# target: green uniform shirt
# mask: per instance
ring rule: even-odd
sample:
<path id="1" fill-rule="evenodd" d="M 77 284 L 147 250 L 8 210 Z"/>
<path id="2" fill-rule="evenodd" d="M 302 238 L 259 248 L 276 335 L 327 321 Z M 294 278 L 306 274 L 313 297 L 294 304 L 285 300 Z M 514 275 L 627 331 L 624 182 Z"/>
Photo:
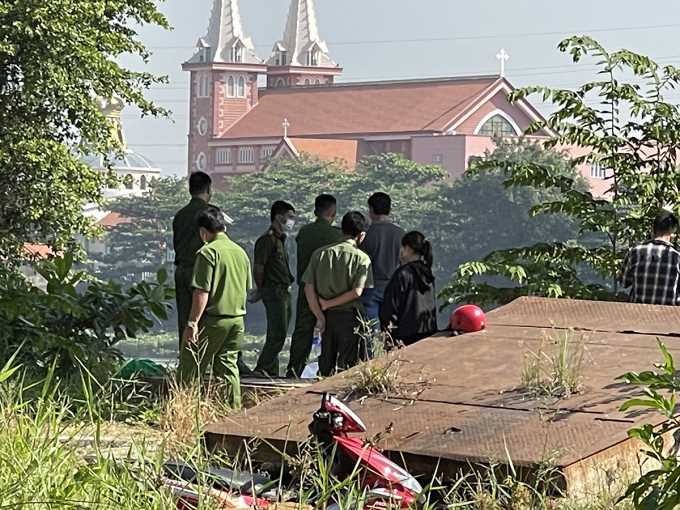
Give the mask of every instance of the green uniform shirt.
<path id="1" fill-rule="evenodd" d="M 313 284 L 318 295 L 322 298 L 328 300 L 339 296 L 353 289 L 374 287 L 370 257 L 357 247 L 356 240 L 348 239 L 315 251 L 301 281 L 306 284 Z M 336 308 L 343 309 L 363 308 L 359 299 Z"/>
<path id="2" fill-rule="evenodd" d="M 296 239 L 297 245 L 297 276 L 298 282 L 302 282 L 302 278 L 314 252 L 321 248 L 335 243 L 341 241 L 344 237 L 340 229 L 332 226 L 330 222 L 322 218 L 318 218 L 315 222 L 304 226 L 301 228 Z"/>
<path id="3" fill-rule="evenodd" d="M 285 235 L 279 237 L 271 228 L 255 242 L 254 261 L 255 265 L 260 266 L 264 268 L 263 288 L 267 289 L 278 288 L 287 288 L 293 283 L 294 278 L 290 271 L 288 254 L 285 245 Z"/>
<path id="4" fill-rule="evenodd" d="M 199 198 L 192 198 L 190 202 L 175 215 L 173 222 L 173 243 L 175 254 L 175 265 L 190 269 L 194 267 L 197 252 L 202 248 L 203 243 L 200 237 L 197 221 L 198 214 L 211 205 Z"/>
<path id="5" fill-rule="evenodd" d="M 209 293 L 208 304 L 203 316 L 214 317 L 240 317 L 246 315 L 246 308 L 247 294 L 252 286 L 250 261 L 245 251 L 235 243 L 224 233 L 219 233 L 213 241 L 203 246 L 197 254 L 192 283 L 192 288 L 204 290 Z"/>

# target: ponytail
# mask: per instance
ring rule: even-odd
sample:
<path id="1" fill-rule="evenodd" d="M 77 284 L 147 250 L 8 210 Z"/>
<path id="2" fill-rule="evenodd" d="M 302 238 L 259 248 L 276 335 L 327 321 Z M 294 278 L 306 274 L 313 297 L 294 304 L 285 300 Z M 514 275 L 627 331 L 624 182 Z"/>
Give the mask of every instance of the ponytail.
<path id="1" fill-rule="evenodd" d="M 402 246 L 407 246 L 413 250 L 418 255 L 422 257 L 423 261 L 428 268 L 431 269 L 433 265 L 433 252 L 431 243 L 427 240 L 423 234 L 417 231 L 412 231 L 405 235 L 402 241 Z"/>
<path id="2" fill-rule="evenodd" d="M 423 249 L 421 254 L 426 265 L 431 270 L 433 266 L 433 258 L 432 247 L 431 243 L 426 239 L 423 243 Z"/>

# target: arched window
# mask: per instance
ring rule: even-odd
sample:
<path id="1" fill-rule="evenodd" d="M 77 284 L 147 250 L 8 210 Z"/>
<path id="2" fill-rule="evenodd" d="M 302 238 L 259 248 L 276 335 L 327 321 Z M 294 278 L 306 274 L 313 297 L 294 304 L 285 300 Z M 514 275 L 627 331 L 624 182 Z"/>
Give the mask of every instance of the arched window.
<path id="1" fill-rule="evenodd" d="M 319 64 L 319 51 L 316 47 L 314 48 L 308 52 L 307 62 L 308 66 L 318 66 Z"/>
<path id="2" fill-rule="evenodd" d="M 207 134 L 208 128 L 208 122 L 206 118 L 205 117 L 201 117 L 198 122 L 197 125 L 197 131 L 200 136 L 204 136 Z"/>
<path id="3" fill-rule="evenodd" d="M 277 65 L 279 66 L 283 66 L 287 65 L 287 52 L 282 50 L 277 52 Z"/>
<path id="4" fill-rule="evenodd" d="M 238 97 L 245 97 L 246 93 L 245 92 L 245 81 L 244 77 L 240 76 L 238 80 Z"/>
<path id="5" fill-rule="evenodd" d="M 197 97 L 205 98 L 203 97 L 209 97 L 210 91 L 210 79 L 208 74 L 204 73 L 198 73 L 197 92 Z"/>
<path id="6" fill-rule="evenodd" d="M 204 47 L 199 50 L 199 59 L 201 63 L 205 63 L 209 61 L 210 59 L 210 48 L 208 47 Z"/>
<path id="7" fill-rule="evenodd" d="M 307 86 L 309 86 L 311 83 L 309 79 L 305 79 L 304 84 Z"/>
<path id="8" fill-rule="evenodd" d="M 233 76 L 229 76 L 228 81 L 227 92 L 227 96 L 230 97 L 235 97 L 235 81 Z"/>
<path id="9" fill-rule="evenodd" d="M 315 81 L 315 85 L 320 85 L 321 83 L 319 79 L 316 79 Z"/>
<path id="10" fill-rule="evenodd" d="M 201 152 L 202 153 L 199 153 L 196 159 L 196 167 L 198 171 L 203 171 L 206 169 L 207 165 L 207 157 L 205 153 Z"/>
<path id="11" fill-rule="evenodd" d="M 144 175 L 142 175 L 140 179 L 140 189 L 142 190 L 146 190 L 148 186 L 147 179 L 148 178 Z"/>
<path id="12" fill-rule="evenodd" d="M 129 174 L 124 177 L 124 185 L 126 189 L 131 190 L 134 188 L 134 180 L 133 175 Z"/>
<path id="13" fill-rule="evenodd" d="M 280 88 L 285 86 L 285 82 L 284 79 L 280 78 L 276 81 L 275 87 Z"/>
<path id="14" fill-rule="evenodd" d="M 518 136 L 517 132 L 510 122 L 504 117 L 499 114 L 496 114 L 486 121 L 479 130 L 478 134 L 484 136 Z"/>
<path id="15" fill-rule="evenodd" d="M 232 61 L 235 63 L 241 63 L 243 60 L 243 48 L 240 43 L 237 43 L 232 49 Z"/>

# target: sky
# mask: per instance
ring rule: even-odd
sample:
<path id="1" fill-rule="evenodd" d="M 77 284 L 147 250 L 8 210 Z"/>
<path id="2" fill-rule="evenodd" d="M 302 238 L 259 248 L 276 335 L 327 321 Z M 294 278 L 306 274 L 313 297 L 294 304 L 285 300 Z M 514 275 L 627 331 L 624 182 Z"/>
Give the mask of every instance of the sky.
<path id="1" fill-rule="evenodd" d="M 595 77 L 592 62 L 576 65 L 556 48 L 560 40 L 570 35 L 591 35 L 610 49 L 626 48 L 655 58 L 664 64 L 680 65 L 680 3 L 666 0 L 648 0 L 643 4 L 634 0 L 573 0 L 566 2 L 535 0 L 316 0 L 317 14 L 321 35 L 329 44 L 331 56 L 345 69 L 341 81 L 363 81 L 499 73 L 499 63 L 496 56 L 501 47 L 511 56 L 506 68 L 506 76 L 515 86 L 536 85 L 571 88 Z M 197 40 L 206 33 L 213 0 L 166 0 L 159 5 L 174 29 L 167 31 L 154 27 L 143 27 L 139 36 L 154 54 L 147 66 L 130 59 L 122 60 L 125 65 L 168 76 L 170 84 L 153 87 L 147 96 L 173 112 L 170 119 L 141 118 L 132 107 L 124 112 L 124 125 L 129 146 L 149 158 L 167 174 L 185 175 L 187 167 L 188 74 L 181 71 L 181 63 L 190 58 Z M 269 57 L 274 42 L 282 37 L 290 0 L 240 0 L 241 14 L 246 32 L 253 38 L 258 55 L 264 59 Z M 542 112 L 548 113 L 551 106 L 533 101 Z"/>

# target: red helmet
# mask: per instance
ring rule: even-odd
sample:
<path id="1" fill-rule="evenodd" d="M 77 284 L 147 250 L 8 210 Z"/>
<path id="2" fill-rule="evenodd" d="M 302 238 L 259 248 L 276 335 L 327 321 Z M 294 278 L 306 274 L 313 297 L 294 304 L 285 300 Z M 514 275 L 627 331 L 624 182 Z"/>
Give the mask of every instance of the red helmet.
<path id="1" fill-rule="evenodd" d="M 449 329 L 460 332 L 467 333 L 477 332 L 486 328 L 486 317 L 482 309 L 475 305 L 465 305 L 456 309 L 451 315 L 449 323 Z"/>

